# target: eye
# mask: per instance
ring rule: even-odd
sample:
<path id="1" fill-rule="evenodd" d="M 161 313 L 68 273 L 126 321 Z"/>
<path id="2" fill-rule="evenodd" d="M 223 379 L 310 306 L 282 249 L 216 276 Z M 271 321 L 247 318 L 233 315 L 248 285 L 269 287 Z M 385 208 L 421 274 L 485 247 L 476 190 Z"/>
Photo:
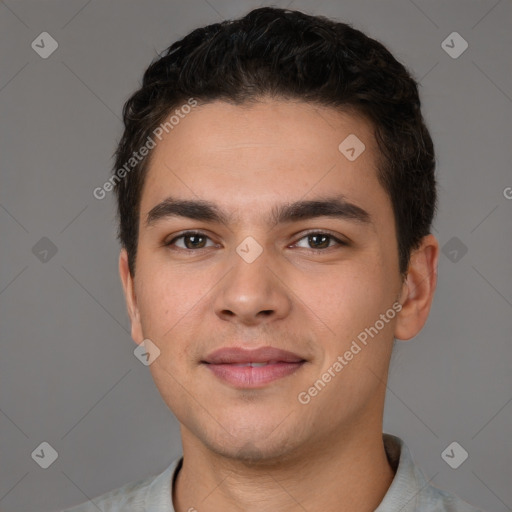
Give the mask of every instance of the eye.
<path id="1" fill-rule="evenodd" d="M 179 249 L 186 250 L 203 249 L 208 247 L 205 244 L 206 240 L 211 240 L 205 233 L 194 231 L 187 231 L 169 241 L 163 244 L 166 246 L 171 246 L 175 245 Z M 184 246 L 180 246 L 176 244 L 177 241 L 183 239 Z"/>
<path id="2" fill-rule="evenodd" d="M 306 243 L 310 245 L 310 247 L 303 247 L 309 249 L 315 252 L 322 252 L 329 248 L 333 246 L 330 242 L 335 241 L 334 245 L 345 246 L 349 244 L 328 233 L 322 232 L 309 232 L 298 241 L 307 240 Z M 298 245 L 298 242 L 297 243 L 294 245 Z"/>

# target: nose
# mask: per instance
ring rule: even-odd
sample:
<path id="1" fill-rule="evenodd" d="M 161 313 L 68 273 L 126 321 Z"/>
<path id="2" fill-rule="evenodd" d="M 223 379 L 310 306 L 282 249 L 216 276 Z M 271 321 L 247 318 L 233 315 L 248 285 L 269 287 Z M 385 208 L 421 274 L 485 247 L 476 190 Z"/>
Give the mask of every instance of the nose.
<path id="1" fill-rule="evenodd" d="M 290 312 L 292 305 L 290 298 L 290 290 L 286 285 L 276 262 L 270 257 L 269 252 L 264 250 L 257 259 L 249 263 L 242 258 L 234 251 L 230 262 L 232 266 L 222 283 L 217 289 L 217 295 L 214 301 L 215 314 L 222 320 L 248 326 L 254 326 L 263 323 L 269 323 L 286 317 Z"/>

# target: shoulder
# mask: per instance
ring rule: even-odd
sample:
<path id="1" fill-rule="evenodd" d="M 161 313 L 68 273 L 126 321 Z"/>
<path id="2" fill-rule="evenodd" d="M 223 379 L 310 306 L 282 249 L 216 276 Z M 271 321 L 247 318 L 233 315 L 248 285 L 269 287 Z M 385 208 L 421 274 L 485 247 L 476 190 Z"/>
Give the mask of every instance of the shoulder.
<path id="1" fill-rule="evenodd" d="M 404 512 L 483 512 L 483 511 L 467 503 L 454 494 L 433 486 L 427 481 L 419 467 L 415 464 L 412 455 L 404 441 L 398 437 L 384 433 L 383 438 L 386 452 L 389 462 L 395 472 L 395 476 L 391 485 L 376 512 L 393 512 L 397 510 Z"/>
<path id="2" fill-rule="evenodd" d="M 125 506 L 127 510 L 138 511 L 143 511 L 144 507 L 145 495 L 155 476 L 128 483 L 118 488 L 105 493 L 93 499 L 63 511 L 61 512 L 98 512 L 99 509 L 102 512 L 117 512 L 123 510 Z"/>
<path id="3" fill-rule="evenodd" d="M 485 512 L 480 509 L 473 506 L 464 501 L 456 495 L 429 485 L 418 495 L 417 510 L 427 510 L 433 512 Z"/>
<path id="4" fill-rule="evenodd" d="M 160 510 L 159 505 L 167 511 L 172 510 L 171 491 L 171 480 L 175 470 L 180 461 L 179 459 L 172 462 L 164 471 L 159 474 L 155 474 L 145 478 L 134 481 L 100 495 L 88 501 L 59 512 L 119 512 L 123 511 L 138 512 L 146 512 L 148 504 L 155 505 L 155 509 Z"/>

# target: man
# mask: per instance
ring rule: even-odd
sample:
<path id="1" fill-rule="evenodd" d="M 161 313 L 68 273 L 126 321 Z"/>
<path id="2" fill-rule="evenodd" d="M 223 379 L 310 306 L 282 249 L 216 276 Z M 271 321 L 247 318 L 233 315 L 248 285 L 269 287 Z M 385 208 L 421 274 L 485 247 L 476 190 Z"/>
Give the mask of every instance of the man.
<path id="1" fill-rule="evenodd" d="M 414 338 L 426 323 L 436 286 L 439 245 L 430 229 L 436 206 L 435 160 L 432 141 L 422 118 L 416 83 L 402 65 L 379 43 L 347 25 L 293 11 L 262 7 L 237 20 L 200 28 L 174 44 L 145 71 L 142 87 L 125 103 L 125 130 L 118 147 L 112 183 L 116 186 L 122 247 L 119 266 L 135 343 L 143 347 L 153 378 L 164 400 L 180 422 L 184 455 L 159 475 L 134 482 L 70 510 L 78 511 L 342 511 L 476 511 L 457 497 L 428 485 L 401 439 L 381 432 L 388 369 L 394 340 Z"/>

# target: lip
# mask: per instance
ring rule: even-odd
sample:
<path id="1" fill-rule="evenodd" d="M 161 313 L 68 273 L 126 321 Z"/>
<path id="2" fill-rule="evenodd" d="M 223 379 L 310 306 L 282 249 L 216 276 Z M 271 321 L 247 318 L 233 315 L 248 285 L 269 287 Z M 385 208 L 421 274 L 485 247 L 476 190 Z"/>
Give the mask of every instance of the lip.
<path id="1" fill-rule="evenodd" d="M 266 346 L 255 349 L 247 349 L 236 347 L 227 347 L 219 349 L 209 354 L 203 362 L 211 364 L 243 364 L 250 363 L 279 362 L 294 363 L 304 361 L 304 358 L 294 353 L 269 346 Z"/>
<path id="2" fill-rule="evenodd" d="M 302 367 L 306 360 L 297 354 L 267 346 L 252 350 L 233 347 L 222 348 L 211 353 L 202 363 L 219 379 L 238 388 L 258 388 L 294 373 Z M 251 363 L 265 364 L 261 366 L 251 366 Z"/>

